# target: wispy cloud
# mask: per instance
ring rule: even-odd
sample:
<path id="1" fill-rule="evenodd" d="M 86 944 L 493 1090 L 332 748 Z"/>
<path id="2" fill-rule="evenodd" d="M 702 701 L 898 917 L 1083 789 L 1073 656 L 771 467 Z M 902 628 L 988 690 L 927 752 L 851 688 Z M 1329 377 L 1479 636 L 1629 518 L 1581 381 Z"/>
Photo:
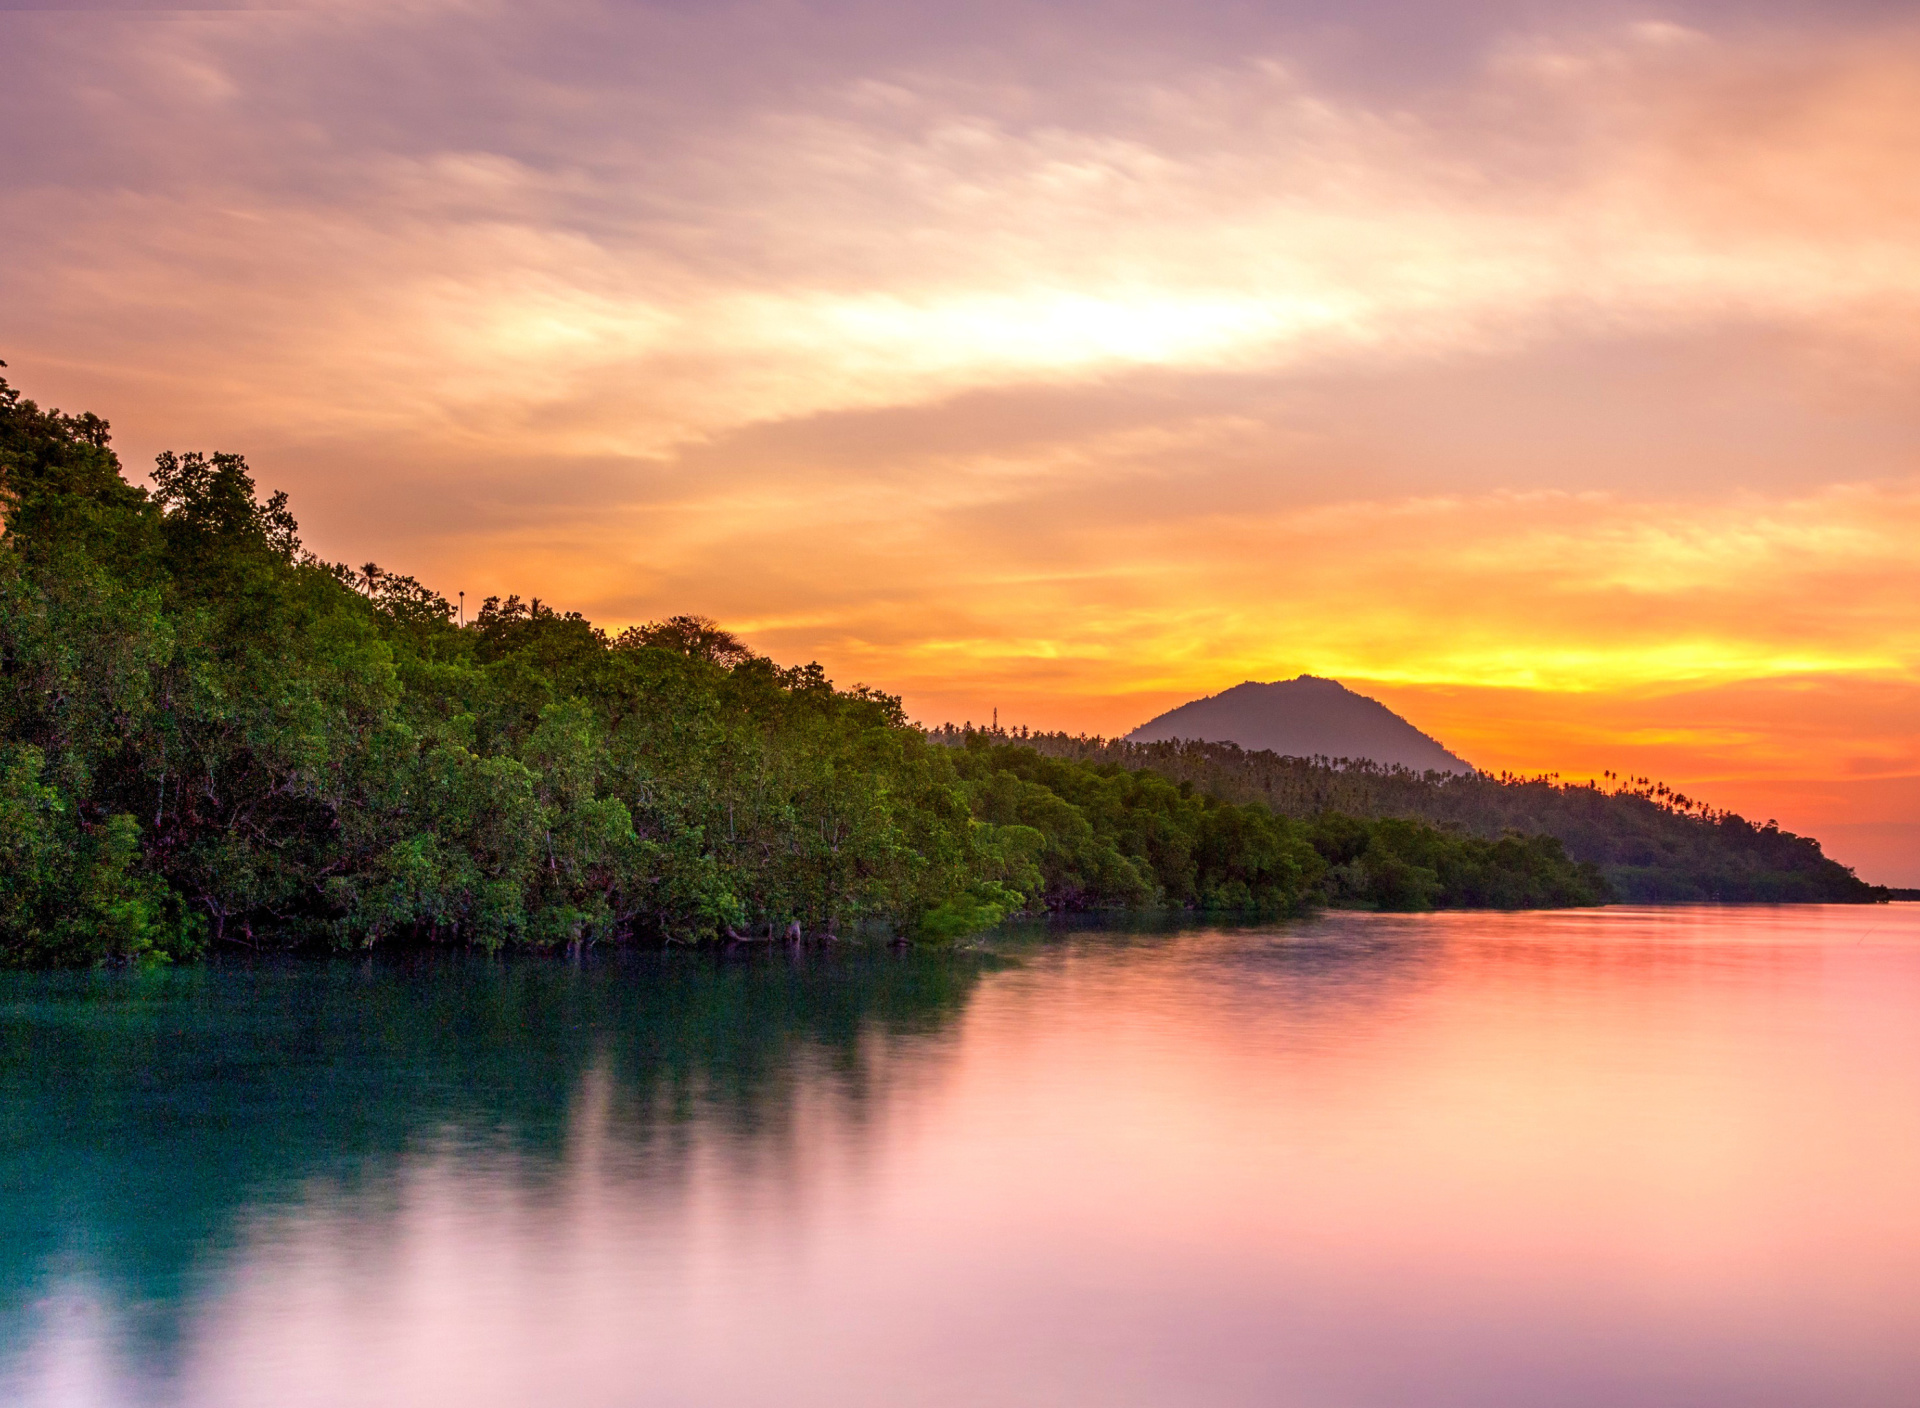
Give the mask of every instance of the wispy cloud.
<path id="1" fill-rule="evenodd" d="M 1019 708 L 1035 721 L 1115 728 L 1195 691 L 1306 668 L 1442 697 L 1616 700 L 1807 679 L 1918 691 L 1920 476 L 1920 31 L 1780 5 L 1762 27 L 1698 5 L 1675 21 L 1459 25 L 1445 60 L 1337 50 L 1347 11 L 1298 10 L 1287 25 L 1205 12 L 1172 30 L 1126 8 L 902 16 L 885 9 L 340 4 L 190 17 L 0 13 L 4 352 L 29 390 L 110 413 L 135 461 L 164 444 L 238 447 L 297 495 L 315 543 L 342 556 L 376 553 L 452 588 L 534 590 L 618 622 L 687 606 L 722 614 L 767 647 L 900 688 L 925 715 Z M 1783 749 L 1893 758 L 1913 713 L 1807 735 L 1773 693 Z M 1604 712 L 1627 747 L 1658 751 L 1650 723 Z M 1697 758 L 1762 758 L 1687 725 Z"/>
<path id="2" fill-rule="evenodd" d="M 1120 81 L 1080 77 L 1088 122 L 1031 78 L 895 72 L 800 93 L 801 102 L 718 114 L 660 144 L 649 108 L 612 85 L 574 89 L 508 70 L 470 104 L 508 109 L 514 140 L 396 151 L 329 108 L 323 91 L 290 110 L 259 90 L 291 48 L 320 41 L 314 26 L 348 24 L 363 44 L 428 42 L 427 12 L 336 15 L 142 28 L 107 69 L 181 129 L 142 154 L 156 166 L 134 184 L 17 184 L 5 216 L 28 256 L 15 268 L 32 316 L 81 324 L 102 351 L 184 332 L 200 363 L 183 392 L 228 360 L 277 425 L 502 437 L 543 453 L 657 454 L 747 423 L 925 402 L 971 390 L 1150 367 L 1272 373 L 1334 360 L 1477 355 L 1543 340 L 1739 320 L 1842 329 L 1905 355 L 1920 279 L 1911 251 L 1920 205 L 1910 154 L 1920 129 L 1920 48 L 1838 46 L 1813 56 L 1736 48 L 1666 25 L 1501 48 L 1466 86 L 1394 109 L 1320 94 L 1276 58 Z M 119 89 L 83 97 L 108 126 L 136 121 Z"/>

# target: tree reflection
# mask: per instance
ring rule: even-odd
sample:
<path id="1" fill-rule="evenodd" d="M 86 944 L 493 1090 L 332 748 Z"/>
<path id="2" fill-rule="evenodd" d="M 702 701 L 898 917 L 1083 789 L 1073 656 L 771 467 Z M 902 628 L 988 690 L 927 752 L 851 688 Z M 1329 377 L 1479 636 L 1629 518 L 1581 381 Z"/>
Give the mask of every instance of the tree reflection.
<path id="1" fill-rule="evenodd" d="M 316 1179 L 376 1197 L 409 1152 L 433 1145 L 511 1157 L 518 1176 L 535 1182 L 559 1174 L 587 1103 L 599 1131 L 664 1178 L 684 1176 L 682 1153 L 696 1128 L 719 1132 L 742 1158 L 779 1158 L 804 1085 L 823 1090 L 857 1121 L 904 1068 L 875 1054 L 926 1043 L 959 1017 L 991 959 L 967 954 L 860 952 L 827 958 L 730 961 L 685 954 L 623 954 L 576 963 L 437 955 L 385 961 L 230 965 L 175 972 L 0 975 L 0 1346 L 29 1339 L 34 1303 L 63 1281 L 83 1281 L 127 1316 L 140 1359 L 166 1361 L 178 1317 L 257 1214 L 301 1197 Z"/>

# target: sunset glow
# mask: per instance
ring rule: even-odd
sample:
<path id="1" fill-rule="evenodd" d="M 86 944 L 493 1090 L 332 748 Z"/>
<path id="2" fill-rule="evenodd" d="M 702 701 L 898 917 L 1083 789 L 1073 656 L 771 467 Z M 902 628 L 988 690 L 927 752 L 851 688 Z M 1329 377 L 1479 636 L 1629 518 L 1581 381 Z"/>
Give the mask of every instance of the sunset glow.
<path id="1" fill-rule="evenodd" d="M 534 594 L 614 628 L 681 611 L 708 613 L 772 656 L 901 693 L 912 716 L 1116 733 L 1195 695 L 1311 671 L 1375 695 L 1484 769 L 1653 773 L 1694 795 L 1813 833 L 1870 881 L 1920 886 L 1920 34 L 1868 6 L 1565 6 L 1551 26 L 1514 7 L 1103 8 L 465 4 L 260 9 L 18 8 L 1 2 L 0 357 L 28 395 L 107 416 L 131 470 L 164 448 L 244 451 L 263 485 L 286 489 L 315 551 L 412 573 L 448 595 Z"/>

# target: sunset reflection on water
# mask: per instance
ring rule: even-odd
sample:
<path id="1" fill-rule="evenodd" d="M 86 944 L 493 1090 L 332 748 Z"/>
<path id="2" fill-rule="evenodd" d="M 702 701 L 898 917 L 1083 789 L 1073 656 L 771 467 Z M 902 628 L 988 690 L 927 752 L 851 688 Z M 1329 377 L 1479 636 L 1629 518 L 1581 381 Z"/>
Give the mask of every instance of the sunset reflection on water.
<path id="1" fill-rule="evenodd" d="M 8 1140 L 1 1210 L 13 1247 L 0 1262 L 0 1386 L 19 1404 L 343 1405 L 674 1404 L 1910 1404 L 1920 1400 L 1920 1205 L 1920 906 L 1329 917 L 1276 927 L 1004 937 L 999 959 L 550 964 L 240 969 L 160 984 L 132 999 L 98 981 L 12 978 L 0 998 Z M 165 1060 L 123 1060 L 130 1022 Z"/>

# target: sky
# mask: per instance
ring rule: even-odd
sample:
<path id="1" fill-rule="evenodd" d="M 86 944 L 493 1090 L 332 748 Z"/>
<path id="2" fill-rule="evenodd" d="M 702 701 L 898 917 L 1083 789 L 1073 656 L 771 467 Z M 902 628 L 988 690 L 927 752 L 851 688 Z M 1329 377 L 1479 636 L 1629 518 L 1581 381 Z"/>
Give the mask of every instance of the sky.
<path id="1" fill-rule="evenodd" d="M 132 473 L 163 448 L 242 451 L 264 488 L 286 488 L 314 551 L 413 574 L 449 596 L 533 595 L 614 628 L 683 611 L 709 614 L 773 657 L 900 693 L 912 717 L 1115 734 L 1197 694 L 1311 671 L 1374 695 L 1484 769 L 1654 775 L 1695 796 L 1816 835 L 1869 880 L 1920 885 L 1920 16 L 1892 3 L 1463 4 L 1426 0 L 1128 3 L 335 3 L 197 8 L 0 1 L 0 352 L 12 381 L 40 402 L 105 414 Z"/>

